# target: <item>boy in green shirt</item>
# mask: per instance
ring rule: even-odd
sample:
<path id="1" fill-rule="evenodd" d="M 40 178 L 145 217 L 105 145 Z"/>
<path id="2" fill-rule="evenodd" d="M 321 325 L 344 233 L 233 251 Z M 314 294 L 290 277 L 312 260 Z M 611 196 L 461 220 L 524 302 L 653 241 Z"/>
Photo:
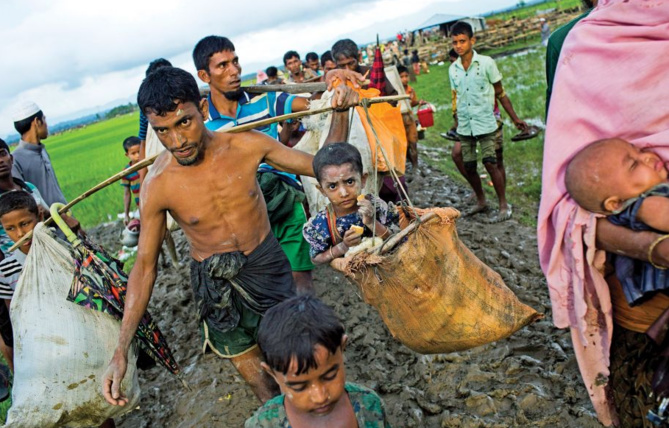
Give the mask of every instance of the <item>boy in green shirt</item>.
<path id="1" fill-rule="evenodd" d="M 268 310 L 260 324 L 258 335 L 258 342 L 265 360 L 260 366 L 279 384 L 282 394 L 266 402 L 245 424 L 245 428 L 277 428 L 281 427 L 308 428 L 323 426 L 332 426 L 368 428 L 391 428 L 386 418 L 383 402 L 375 392 L 362 386 L 345 382 L 345 372 L 343 354 L 347 339 L 342 325 L 331 308 L 310 295 L 301 295 L 284 301 Z"/>
<path id="2" fill-rule="evenodd" d="M 509 99 L 506 95 L 501 82 L 502 76 L 492 58 L 477 53 L 473 48 L 476 40 L 471 25 L 465 22 L 458 22 L 451 29 L 453 47 L 459 57 L 449 68 L 449 76 L 451 88 L 457 99 L 458 126 L 456 131 L 462 144 L 462 154 L 467 177 L 477 197 L 477 206 L 468 213 L 469 215 L 487 210 L 487 205 L 478 173 L 476 169 L 477 155 L 476 149 L 478 143 L 482 156 L 482 161 L 490 177 L 499 201 L 499 213 L 493 222 L 500 222 L 510 219 L 512 210 L 505 197 L 505 181 L 502 171 L 498 168 L 495 150 L 495 136 L 498 126 L 491 107 L 497 99 L 519 130 L 525 131 L 529 126 L 517 116 Z"/>

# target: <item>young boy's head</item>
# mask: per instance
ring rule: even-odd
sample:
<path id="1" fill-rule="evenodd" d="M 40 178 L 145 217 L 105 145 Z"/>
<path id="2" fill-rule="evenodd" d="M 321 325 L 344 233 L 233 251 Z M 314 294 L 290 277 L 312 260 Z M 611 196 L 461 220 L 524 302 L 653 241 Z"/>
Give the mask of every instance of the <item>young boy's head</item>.
<path id="1" fill-rule="evenodd" d="M 346 143 L 333 143 L 325 146 L 318 151 L 314 157 L 312 165 L 318 184 L 318 188 L 331 202 L 335 206 L 346 209 L 351 209 L 357 206 L 357 199 L 366 183 L 367 174 L 363 174 L 363 166 L 360 152 L 353 145 Z"/>
<path id="2" fill-rule="evenodd" d="M 582 208 L 595 213 L 610 214 L 622 208 L 625 201 L 638 195 L 667 180 L 668 174 L 664 161 L 654 152 L 642 150 L 636 146 L 620 138 L 610 138 L 594 142 L 577 153 L 567 166 L 565 177 L 565 184 L 570 195 Z"/>
<path id="3" fill-rule="evenodd" d="M 459 21 L 451 27 L 451 36 L 453 47 L 459 57 L 469 54 L 472 50 L 475 40 L 473 33 L 473 30 L 470 24 L 465 22 Z"/>
<path id="4" fill-rule="evenodd" d="M 0 196 L 0 222 L 9 237 L 12 241 L 17 242 L 25 235 L 33 230 L 34 228 L 42 219 L 36 202 L 32 195 L 22 190 L 6 192 Z M 22 252 L 27 254 L 33 241 L 29 240 L 19 248 Z"/>
<path id="5" fill-rule="evenodd" d="M 268 310 L 260 324 L 258 332 L 258 342 L 265 361 L 262 365 L 263 369 L 275 379 L 285 397 L 285 405 L 293 411 L 314 416 L 326 416 L 332 411 L 339 400 L 344 395 L 345 373 L 343 354 L 347 339 L 342 325 L 332 309 L 314 297 L 302 295 L 287 300 Z"/>
<path id="6" fill-rule="evenodd" d="M 131 164 L 135 163 L 139 160 L 140 154 L 140 149 L 141 141 L 138 137 L 130 136 L 123 141 L 123 147 L 125 152 L 125 156 L 129 159 Z"/>
<path id="7" fill-rule="evenodd" d="M 406 66 L 400 65 L 396 67 L 401 80 L 402 85 L 406 88 L 408 85 L 410 76 L 409 71 Z"/>
<path id="8" fill-rule="evenodd" d="M 318 54 L 314 52 L 308 52 L 305 58 L 308 66 L 308 67 L 312 69 L 313 71 L 318 72 L 320 69 L 320 63 Z"/>

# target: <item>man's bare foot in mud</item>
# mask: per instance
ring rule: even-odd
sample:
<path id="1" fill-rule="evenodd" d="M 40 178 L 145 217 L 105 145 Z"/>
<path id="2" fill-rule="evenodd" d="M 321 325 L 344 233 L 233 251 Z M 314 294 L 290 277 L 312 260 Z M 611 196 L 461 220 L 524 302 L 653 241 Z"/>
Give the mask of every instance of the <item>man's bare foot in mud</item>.
<path id="1" fill-rule="evenodd" d="M 466 211 L 463 215 L 465 217 L 472 216 L 476 214 L 487 212 L 489 210 L 489 206 L 485 203 L 481 204 L 478 204 L 474 207 Z"/>
<path id="2" fill-rule="evenodd" d="M 513 211 L 512 210 L 512 205 L 508 204 L 506 208 L 504 209 L 501 208 L 496 216 L 488 220 L 487 223 L 493 224 L 496 223 L 500 223 L 508 220 L 511 219 Z"/>

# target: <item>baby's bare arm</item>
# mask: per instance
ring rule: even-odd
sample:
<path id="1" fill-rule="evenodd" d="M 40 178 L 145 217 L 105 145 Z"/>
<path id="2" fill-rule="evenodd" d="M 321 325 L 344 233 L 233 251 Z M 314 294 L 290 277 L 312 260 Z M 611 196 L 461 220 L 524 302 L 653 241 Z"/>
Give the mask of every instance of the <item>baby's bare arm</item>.
<path id="1" fill-rule="evenodd" d="M 648 196 L 642 203 L 637 216 L 640 221 L 655 229 L 669 234 L 669 198 L 661 196 Z"/>

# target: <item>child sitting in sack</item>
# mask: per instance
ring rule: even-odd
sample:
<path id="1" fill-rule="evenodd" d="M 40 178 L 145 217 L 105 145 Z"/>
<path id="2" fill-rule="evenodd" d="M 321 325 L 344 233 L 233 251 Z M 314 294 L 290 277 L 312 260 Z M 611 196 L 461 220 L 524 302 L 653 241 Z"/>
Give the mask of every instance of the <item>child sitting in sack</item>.
<path id="1" fill-rule="evenodd" d="M 583 208 L 594 213 L 603 214 L 614 224 L 624 226 L 637 231 L 655 231 L 661 233 L 669 233 L 669 191 L 668 172 L 664 161 L 654 152 L 642 149 L 620 138 L 610 138 L 594 142 L 577 153 L 567 166 L 565 178 L 565 182 L 569 195 Z M 665 270 L 655 268 L 652 262 L 646 263 L 616 254 L 616 273 L 622 285 L 623 291 L 630 306 L 634 306 L 657 291 L 669 289 L 669 278 Z"/>
<path id="2" fill-rule="evenodd" d="M 345 382 L 344 351 L 347 340 L 343 327 L 331 308 L 309 294 L 288 299 L 269 309 L 260 323 L 258 334 L 258 344 L 262 351 L 265 362 L 261 363 L 262 368 L 278 383 L 282 394 L 266 402 L 245 424 L 246 428 L 289 427 L 295 428 L 325 426 L 372 428 L 391 427 L 387 421 L 383 401 L 375 392 L 363 386 Z"/>
<path id="3" fill-rule="evenodd" d="M 310 247 L 310 255 L 314 264 L 328 263 L 337 258 L 345 256 L 349 249 L 360 244 L 363 237 L 379 237 L 386 240 L 391 234 L 390 226 L 399 224 L 399 214 L 395 205 L 387 203 L 372 195 L 361 196 L 368 175 L 363 173 L 362 159 L 360 153 L 353 145 L 346 143 L 334 143 L 323 147 L 316 154 L 313 160 L 313 167 L 320 191 L 330 202 L 325 210 L 318 213 L 304 225 L 303 234 Z M 374 217 L 376 206 L 376 220 Z"/>

